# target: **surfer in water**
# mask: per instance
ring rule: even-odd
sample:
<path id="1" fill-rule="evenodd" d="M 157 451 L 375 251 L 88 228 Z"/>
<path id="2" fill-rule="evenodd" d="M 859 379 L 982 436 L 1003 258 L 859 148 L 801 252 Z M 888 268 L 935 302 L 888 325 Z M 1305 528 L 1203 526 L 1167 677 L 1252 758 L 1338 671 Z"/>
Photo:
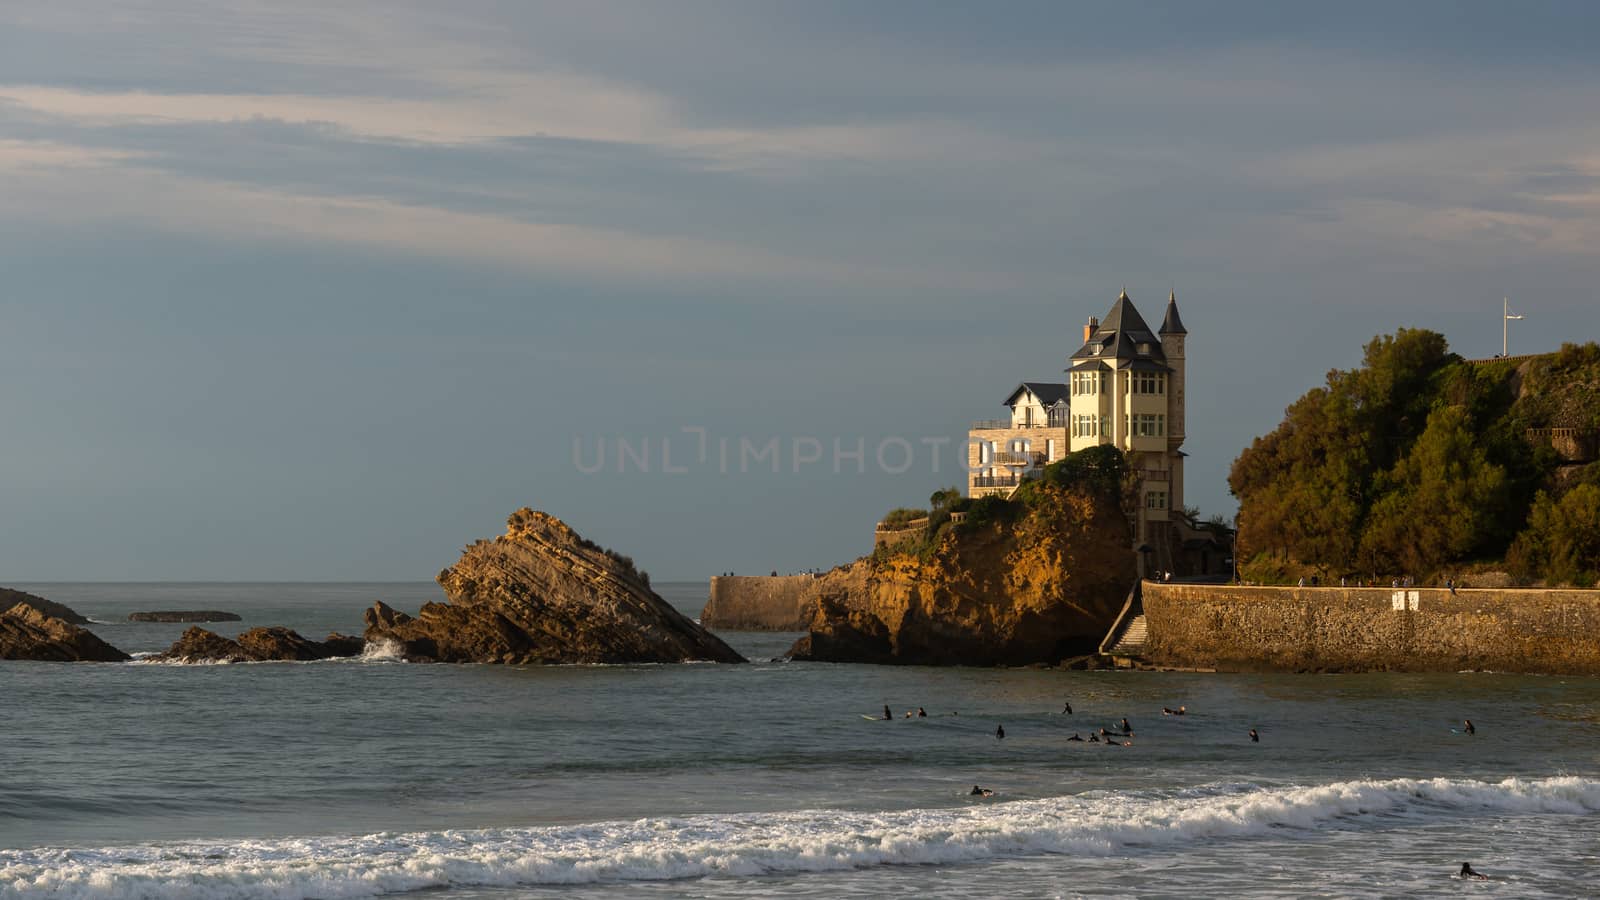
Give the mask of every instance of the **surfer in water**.
<path id="1" fill-rule="evenodd" d="M 1066 740 L 1069 742 L 1083 742 L 1083 739 L 1079 734 L 1075 733 Z"/>
<path id="2" fill-rule="evenodd" d="M 1467 735 L 1471 735 L 1475 734 L 1475 727 L 1469 718 L 1468 720 L 1464 720 L 1464 731 Z"/>
<path id="3" fill-rule="evenodd" d="M 1249 735 L 1251 742 L 1259 742 L 1259 735 L 1256 729 L 1252 728 L 1249 732 Z"/>
<path id="4" fill-rule="evenodd" d="M 883 720 L 892 720 L 893 716 L 889 706 L 885 703 L 883 710 Z"/>
<path id="5" fill-rule="evenodd" d="M 1133 733 L 1128 719 L 1124 717 L 1121 721 L 1120 725 L 1122 732 L 1125 735 Z"/>
<path id="6" fill-rule="evenodd" d="M 998 725 L 994 736 L 998 739 L 1005 739 L 1005 731 L 1002 725 Z"/>
<path id="7" fill-rule="evenodd" d="M 1186 714 L 1186 706 L 1181 706 L 1176 709 L 1173 709 L 1165 707 L 1163 709 L 1163 715 L 1177 715 L 1181 716 Z"/>
<path id="8" fill-rule="evenodd" d="M 917 710 L 917 716 L 920 718 L 924 718 L 928 716 L 924 708 L 919 706 Z"/>
<path id="9" fill-rule="evenodd" d="M 1489 880 L 1489 876 L 1485 875 L 1474 870 L 1469 862 L 1463 862 L 1459 873 L 1459 877 L 1464 879 L 1483 880 Z"/>
<path id="10" fill-rule="evenodd" d="M 1070 715 L 1074 713 L 1073 712 L 1070 702 L 1065 702 L 1062 714 Z"/>
<path id="11" fill-rule="evenodd" d="M 989 789 L 985 789 L 975 784 L 969 794 L 969 796 L 977 796 L 988 797 L 993 796 L 994 792 Z"/>
<path id="12" fill-rule="evenodd" d="M 1100 739 L 1098 735 L 1093 732 L 1087 742 L 1100 742 Z"/>

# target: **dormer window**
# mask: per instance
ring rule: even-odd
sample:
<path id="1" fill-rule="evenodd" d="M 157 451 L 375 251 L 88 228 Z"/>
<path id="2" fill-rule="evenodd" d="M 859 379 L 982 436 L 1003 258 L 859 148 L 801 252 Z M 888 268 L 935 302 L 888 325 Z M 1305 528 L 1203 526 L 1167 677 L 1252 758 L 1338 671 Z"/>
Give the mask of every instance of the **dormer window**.
<path id="1" fill-rule="evenodd" d="M 1138 351 L 1140 355 L 1146 356 L 1151 355 L 1152 345 L 1148 343 L 1142 343 L 1138 345 Z"/>
<path id="2" fill-rule="evenodd" d="M 1098 355 L 1102 353 L 1103 349 L 1103 344 L 1097 341 L 1091 343 L 1089 347 L 1090 351 L 1093 355 Z"/>

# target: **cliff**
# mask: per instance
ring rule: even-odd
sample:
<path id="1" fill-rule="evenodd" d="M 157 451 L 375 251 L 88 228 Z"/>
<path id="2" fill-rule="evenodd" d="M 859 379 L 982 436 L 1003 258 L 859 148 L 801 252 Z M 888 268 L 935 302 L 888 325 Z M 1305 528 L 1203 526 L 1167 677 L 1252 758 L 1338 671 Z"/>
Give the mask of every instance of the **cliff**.
<path id="1" fill-rule="evenodd" d="M 19 602 L 0 614 L 0 659 L 47 661 L 93 661 L 112 662 L 129 660 L 129 656 L 85 629 L 50 615 L 25 602 Z"/>
<path id="2" fill-rule="evenodd" d="M 90 620 L 63 604 L 55 602 L 18 590 L 0 587 L 0 610 L 9 609 L 19 603 L 25 603 L 40 613 L 73 625 L 88 625 Z"/>
<path id="3" fill-rule="evenodd" d="M 835 590 L 821 593 L 807 635 L 792 648 L 791 657 L 802 660 L 943 665 L 1018 665 L 1058 662 L 1070 656 L 1093 653 L 1115 618 L 1136 575 L 1129 523 L 1117 491 L 1049 479 L 1031 485 L 1024 500 L 979 502 L 961 523 L 942 529 L 927 546 L 906 545 L 883 549 L 856 564 L 853 577 L 841 576 Z"/>
<path id="4" fill-rule="evenodd" d="M 536 663 L 615 663 L 703 661 L 742 662 L 743 658 L 716 637 L 678 612 L 651 590 L 629 560 L 585 540 L 557 518 L 524 507 L 509 518 L 505 535 L 468 545 L 458 562 L 437 576 L 449 602 L 425 604 L 415 619 L 379 603 L 367 612 L 366 640 L 398 642 L 408 658 L 443 662 Z"/>

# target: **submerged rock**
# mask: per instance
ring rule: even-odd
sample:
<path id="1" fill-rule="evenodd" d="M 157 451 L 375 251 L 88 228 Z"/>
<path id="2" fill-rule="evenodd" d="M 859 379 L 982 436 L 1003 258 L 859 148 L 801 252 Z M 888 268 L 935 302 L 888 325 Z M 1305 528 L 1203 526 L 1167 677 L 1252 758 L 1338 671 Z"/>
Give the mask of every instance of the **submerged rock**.
<path id="1" fill-rule="evenodd" d="M 212 662 L 308 661 L 359 655 L 365 645 L 362 639 L 332 633 L 325 642 L 312 641 L 287 628 L 279 627 L 260 627 L 247 630 L 234 639 L 228 639 L 196 626 L 187 629 L 171 647 L 153 659 L 189 663 Z"/>
<path id="2" fill-rule="evenodd" d="M 129 660 L 129 656 L 85 629 L 44 612 L 27 602 L 19 602 L 0 614 L 0 659 L 50 661 L 92 661 L 113 662 Z"/>
<path id="3" fill-rule="evenodd" d="M 808 633 L 790 651 L 791 658 L 814 661 L 979 666 L 1054 663 L 1094 651 L 1118 613 L 1137 575 L 1128 519 L 1119 495 L 1047 482 L 1033 487 L 1027 500 L 996 505 L 991 519 L 949 527 L 928 546 L 882 551 L 841 572 L 831 593 L 823 593 L 814 607 Z"/>
<path id="4" fill-rule="evenodd" d="M 19 603 L 25 603 L 40 613 L 73 625 L 85 625 L 90 623 L 88 619 L 67 606 L 23 591 L 0 587 L 0 610 L 9 609 Z"/>
<path id="5" fill-rule="evenodd" d="M 241 616 L 229 612 L 213 610 L 199 610 L 187 611 L 179 610 L 177 611 L 143 611 L 130 613 L 127 618 L 131 622 L 181 623 L 200 622 L 208 623 L 212 622 L 241 621 Z"/>
<path id="6" fill-rule="evenodd" d="M 615 663 L 704 661 L 743 662 L 739 654 L 656 595 L 629 560 L 583 539 L 557 518 L 524 507 L 509 518 L 505 535 L 469 545 L 458 562 L 437 577 L 450 602 L 426 604 L 414 619 L 379 602 L 366 612 L 368 642 L 395 641 L 409 659 L 446 662 L 523 663 Z"/>

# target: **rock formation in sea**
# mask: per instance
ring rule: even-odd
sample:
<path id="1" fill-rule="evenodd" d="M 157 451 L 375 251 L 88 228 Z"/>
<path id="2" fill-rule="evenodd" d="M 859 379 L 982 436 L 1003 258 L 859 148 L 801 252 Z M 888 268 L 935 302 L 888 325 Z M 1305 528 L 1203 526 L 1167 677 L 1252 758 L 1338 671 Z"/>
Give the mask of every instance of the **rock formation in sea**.
<path id="1" fill-rule="evenodd" d="M 506 533 L 492 540 L 480 540 L 467 547 L 458 562 L 437 576 L 449 602 L 425 604 L 415 618 L 377 602 L 366 614 L 368 642 L 395 642 L 409 659 L 445 662 L 524 663 L 618 663 L 702 661 L 743 662 L 741 655 L 663 600 L 626 558 L 583 539 L 559 519 L 524 507 L 509 518 Z"/>
<path id="2" fill-rule="evenodd" d="M 19 603 L 26 603 L 37 611 L 72 625 L 85 625 L 90 623 L 88 619 L 65 605 L 23 591 L 0 587 L 0 610 L 8 609 Z"/>
<path id="3" fill-rule="evenodd" d="M 129 660 L 129 656 L 85 629 L 44 612 L 27 602 L 18 602 L 0 614 L 0 659 L 50 661 L 93 661 L 112 662 Z"/>
<path id="4" fill-rule="evenodd" d="M 819 661 L 982 666 L 1054 663 L 1093 652 L 1120 610 L 1137 575 L 1125 502 L 1117 489 L 1046 480 L 1029 485 L 1026 499 L 980 501 L 961 523 L 953 522 L 920 544 L 881 549 L 848 569 L 834 570 L 834 590 L 820 593 L 807 634 L 789 652 L 794 659 Z"/>
<path id="5" fill-rule="evenodd" d="M 333 633 L 323 642 L 310 640 L 289 629 L 281 627 L 260 627 L 247 630 L 234 639 L 228 639 L 196 626 L 188 628 L 169 649 L 153 659 L 190 663 L 211 662 L 307 661 L 359 655 L 365 644 L 364 639 Z"/>
<path id="6" fill-rule="evenodd" d="M 179 623 L 240 621 L 241 617 L 235 613 L 213 610 L 178 610 L 174 611 L 142 611 L 130 613 L 126 619 L 131 622 Z"/>

